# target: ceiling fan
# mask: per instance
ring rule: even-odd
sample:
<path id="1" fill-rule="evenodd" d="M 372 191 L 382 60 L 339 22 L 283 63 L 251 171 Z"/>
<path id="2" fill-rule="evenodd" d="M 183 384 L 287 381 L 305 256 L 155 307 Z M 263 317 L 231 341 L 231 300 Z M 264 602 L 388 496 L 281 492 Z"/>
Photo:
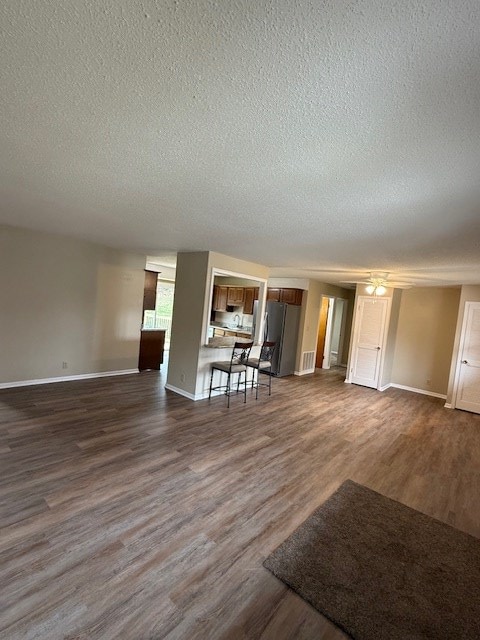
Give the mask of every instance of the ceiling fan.
<path id="1" fill-rule="evenodd" d="M 407 289 L 414 285 L 410 282 L 389 280 L 390 272 L 382 272 L 372 271 L 365 279 L 361 280 L 341 281 L 345 284 L 362 284 L 366 285 L 366 290 L 369 295 L 383 295 L 386 293 L 386 289 L 390 287 L 394 288 Z"/>

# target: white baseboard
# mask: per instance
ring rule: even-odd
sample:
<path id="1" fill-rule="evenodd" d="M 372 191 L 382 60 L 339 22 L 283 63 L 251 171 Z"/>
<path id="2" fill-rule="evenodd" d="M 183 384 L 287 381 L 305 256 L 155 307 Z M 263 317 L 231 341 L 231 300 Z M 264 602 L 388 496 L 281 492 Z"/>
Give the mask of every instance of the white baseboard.
<path id="1" fill-rule="evenodd" d="M 388 384 L 378 388 L 378 391 L 382 391 L 381 392 L 385 391 L 389 388 L 393 386 L 392 384 L 388 383 Z"/>
<path id="2" fill-rule="evenodd" d="M 71 381 L 114 376 L 125 375 L 139 373 L 139 369 L 130 369 L 128 370 L 122 370 L 102 372 L 66 376 L 18 381 L 2 383 L 0 383 L 0 389 L 4 389 L 17 387 L 30 386 L 53 383 Z"/>
<path id="3" fill-rule="evenodd" d="M 166 384 L 165 387 L 166 389 L 178 394 L 189 399 L 193 401 L 203 400 L 204 399 L 208 399 L 209 395 L 209 391 L 208 389 L 200 393 L 195 395 L 188 392 L 182 389 L 170 384 Z M 224 395 L 224 391 L 212 390 L 211 397 L 220 395 Z"/>
<path id="4" fill-rule="evenodd" d="M 444 405 L 444 407 L 448 409 L 452 409 L 454 408 L 452 404 L 446 402 Z"/>
<path id="5" fill-rule="evenodd" d="M 196 395 L 194 399 L 197 400 L 201 400 L 208 399 L 209 397 L 209 390 L 205 390 L 205 391 L 201 393 Z M 214 390 L 212 390 L 211 395 L 211 397 L 219 396 L 221 395 L 225 395 L 224 391 Z"/>
<path id="6" fill-rule="evenodd" d="M 315 373 L 315 369 L 313 366 L 313 368 L 300 371 L 294 371 L 294 375 L 300 376 L 310 374 Z"/>
<path id="7" fill-rule="evenodd" d="M 199 397 L 173 385 L 169 384 L 166 384 L 165 387 L 166 389 L 178 394 L 191 400 L 196 400 L 200 399 Z"/>
<path id="8" fill-rule="evenodd" d="M 411 387 L 394 383 L 390 383 L 389 385 L 386 385 L 385 389 L 391 387 L 416 393 L 430 396 L 443 399 L 446 399 L 446 394 L 441 394 L 427 390 L 416 388 Z M 381 391 L 385 390 L 382 387 Z"/>

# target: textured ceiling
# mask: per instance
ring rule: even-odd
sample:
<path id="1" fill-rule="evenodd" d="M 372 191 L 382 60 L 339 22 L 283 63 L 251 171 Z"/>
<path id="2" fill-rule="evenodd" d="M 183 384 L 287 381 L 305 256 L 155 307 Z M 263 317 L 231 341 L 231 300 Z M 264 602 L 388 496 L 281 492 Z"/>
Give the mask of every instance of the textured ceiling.
<path id="1" fill-rule="evenodd" d="M 0 7 L 1 46 L 0 141 L 0 222 L 76 236 L 153 255 L 180 250 L 211 250 L 269 265 L 275 275 L 309 276 L 335 283 L 372 270 L 388 271 L 421 284 L 480 283 L 480 3 L 476 0 L 317 1 L 307 0 L 167 0 L 163 2 L 122 0 L 4 0 Z"/>

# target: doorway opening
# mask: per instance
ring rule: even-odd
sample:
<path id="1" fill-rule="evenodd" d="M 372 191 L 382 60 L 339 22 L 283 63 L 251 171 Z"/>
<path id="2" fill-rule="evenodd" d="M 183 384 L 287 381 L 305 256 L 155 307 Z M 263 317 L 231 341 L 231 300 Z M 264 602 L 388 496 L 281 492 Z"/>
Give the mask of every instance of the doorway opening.
<path id="1" fill-rule="evenodd" d="M 315 365 L 316 368 L 328 369 L 332 366 L 346 366 L 343 362 L 343 347 L 345 332 L 347 301 L 341 298 L 322 296 L 317 337 L 317 345 Z"/>

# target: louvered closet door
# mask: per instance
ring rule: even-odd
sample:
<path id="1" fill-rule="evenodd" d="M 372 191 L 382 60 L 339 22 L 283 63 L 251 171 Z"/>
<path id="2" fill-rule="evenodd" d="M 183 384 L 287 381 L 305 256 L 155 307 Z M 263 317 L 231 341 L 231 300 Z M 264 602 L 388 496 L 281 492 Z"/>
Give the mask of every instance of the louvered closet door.
<path id="1" fill-rule="evenodd" d="M 351 382 L 359 385 L 377 388 L 384 345 L 385 329 L 389 302 L 388 298 L 368 297 L 358 297 L 354 337 L 353 363 L 351 374 Z"/>
<path id="2" fill-rule="evenodd" d="M 474 302 L 466 302 L 464 320 L 461 337 L 460 348 L 460 366 L 455 406 L 457 408 L 462 409 L 478 413 L 480 413 L 480 303 Z"/>

